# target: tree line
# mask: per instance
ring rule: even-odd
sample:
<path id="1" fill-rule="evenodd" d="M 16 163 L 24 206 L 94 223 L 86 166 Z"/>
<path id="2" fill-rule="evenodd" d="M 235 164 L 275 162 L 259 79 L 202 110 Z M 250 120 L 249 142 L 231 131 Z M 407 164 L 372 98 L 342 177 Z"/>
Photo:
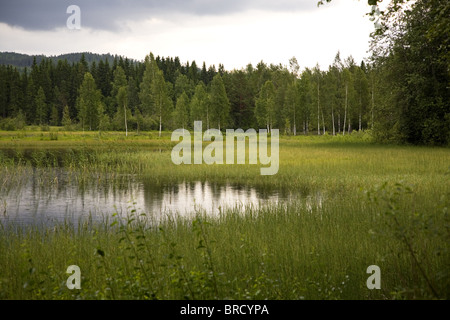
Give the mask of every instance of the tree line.
<path id="1" fill-rule="evenodd" d="M 44 59 L 21 72 L 10 65 L 0 65 L 0 126 L 4 129 L 19 129 L 26 125 L 57 126 L 80 130 L 121 130 L 125 131 L 170 130 L 178 128 L 192 128 L 194 120 L 201 120 L 205 128 L 266 128 L 270 131 L 273 127 L 286 134 L 346 135 L 354 131 L 370 130 L 378 140 L 430 144 L 448 144 L 450 135 L 448 51 L 448 38 L 435 31 L 440 25 L 436 23 L 449 7 L 446 1 L 417 1 L 411 11 L 392 10 L 383 23 L 383 27 L 373 35 L 373 56 L 369 62 L 356 63 L 351 56 L 344 59 L 337 53 L 332 64 L 324 71 L 317 65 L 313 68 L 301 68 L 294 56 L 288 66 L 267 64 L 262 61 L 255 66 L 250 64 L 239 70 L 226 71 L 223 65 L 206 67 L 205 62 L 200 68 L 195 61 L 181 63 L 179 58 L 156 57 L 151 53 L 141 62 L 116 57 L 111 65 L 107 59 L 88 64 L 83 54 L 78 62 Z M 393 26 L 401 29 L 393 33 Z"/>
<path id="2" fill-rule="evenodd" d="M 226 71 L 221 64 L 218 70 L 214 66 L 198 68 L 195 61 L 181 65 L 179 59 L 155 57 L 150 53 L 143 62 L 132 62 L 117 56 L 112 65 L 102 60 L 89 66 L 83 55 L 77 63 L 70 64 L 65 60 L 59 60 L 56 64 L 49 59 L 42 59 L 38 65 L 35 61 L 30 69 L 21 73 L 12 66 L 0 65 L 0 113 L 3 119 L 18 119 L 25 124 L 63 126 L 86 130 L 171 130 L 177 128 L 192 128 L 193 120 L 202 120 L 206 128 L 243 128 L 258 127 L 270 129 L 277 128 L 288 134 L 308 133 L 317 129 L 317 134 L 334 134 L 369 128 L 372 122 L 368 116 L 370 91 L 368 80 L 371 74 L 363 62 L 359 67 L 351 57 L 342 62 L 338 52 L 332 66 L 325 72 L 320 70 L 319 65 L 312 69 L 307 68 L 300 72 L 300 66 L 295 58 L 291 58 L 289 67 L 261 62 L 254 67 L 250 64 L 243 70 Z"/>

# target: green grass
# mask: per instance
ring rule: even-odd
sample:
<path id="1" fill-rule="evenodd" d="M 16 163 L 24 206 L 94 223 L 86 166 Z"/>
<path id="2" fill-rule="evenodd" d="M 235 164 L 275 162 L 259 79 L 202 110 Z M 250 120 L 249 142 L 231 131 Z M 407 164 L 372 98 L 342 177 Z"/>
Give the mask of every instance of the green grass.
<path id="1" fill-rule="evenodd" d="M 33 167 L 41 167 L 42 181 L 51 181 L 53 166 L 65 166 L 80 181 L 108 177 L 108 183 L 118 183 L 120 174 L 133 174 L 154 185 L 184 181 L 207 181 L 220 184 L 243 184 L 261 189 L 284 190 L 300 196 L 289 203 L 259 208 L 227 209 L 216 219 L 197 212 L 194 220 L 175 216 L 160 224 L 152 217 L 131 206 L 127 216 L 106 217 L 104 222 L 81 221 L 79 228 L 67 223 L 49 227 L 20 228 L 6 224 L 0 234 L 0 299 L 320 299 L 449 299 L 449 248 L 450 238 L 448 209 L 450 152 L 448 148 L 378 145 L 366 141 L 364 136 L 283 137 L 280 141 L 280 170 L 275 176 L 260 176 L 259 165 L 173 165 L 170 159 L 172 143 L 168 132 L 161 139 L 154 132 L 126 137 L 117 133 L 99 133 L 57 132 L 58 140 L 41 140 L 41 133 L 32 131 L 19 138 L 16 133 L 0 133 L 0 175 L 2 183 L 0 195 L 21 185 L 22 177 Z M 82 277 L 81 290 L 69 290 L 66 286 L 68 265 L 79 265 Z M 367 269 L 371 264 L 381 267 L 381 290 L 370 290 L 366 287 Z"/>

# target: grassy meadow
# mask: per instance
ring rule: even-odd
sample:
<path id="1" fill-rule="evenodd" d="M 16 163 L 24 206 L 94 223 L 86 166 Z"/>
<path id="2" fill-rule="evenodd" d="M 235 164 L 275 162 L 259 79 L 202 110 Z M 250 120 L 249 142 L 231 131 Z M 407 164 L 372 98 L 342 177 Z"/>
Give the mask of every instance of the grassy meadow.
<path id="1" fill-rule="evenodd" d="M 0 299 L 299 299 L 448 299 L 450 295 L 450 220 L 448 211 L 450 187 L 450 149 L 446 148 L 373 144 L 368 134 L 360 133 L 344 136 L 281 136 L 280 141 L 280 165 L 278 173 L 272 176 L 260 176 L 260 165 L 174 165 L 171 160 L 171 149 L 176 143 L 170 141 L 171 132 L 165 132 L 160 139 L 156 132 L 130 133 L 128 137 L 119 132 L 66 132 L 53 128 L 48 132 L 30 130 L 18 132 L 0 132 L 0 199 L 23 182 L 22 178 L 35 168 L 39 168 L 43 183 L 54 181 L 52 168 L 65 167 L 80 184 L 94 180 L 114 184 L 133 175 L 156 186 L 185 181 L 207 181 L 212 183 L 245 185 L 264 190 L 284 191 L 295 195 L 290 201 L 259 208 L 224 208 L 216 219 L 199 210 L 189 220 L 175 214 L 160 223 L 131 203 L 128 213 L 105 217 L 101 223 L 83 219 L 76 228 L 71 222 L 50 226 L 21 227 L 12 223 L 2 223 L 0 234 Z M 66 268 L 77 264 L 81 270 L 81 289 L 68 290 Z M 368 290 L 366 283 L 369 265 L 378 265 L 381 271 L 381 289 Z"/>

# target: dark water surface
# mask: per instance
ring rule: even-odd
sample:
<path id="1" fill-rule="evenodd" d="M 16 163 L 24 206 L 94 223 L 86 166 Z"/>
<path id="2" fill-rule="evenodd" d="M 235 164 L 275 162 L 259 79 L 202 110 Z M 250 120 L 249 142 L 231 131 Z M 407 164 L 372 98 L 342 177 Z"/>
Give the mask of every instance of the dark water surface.
<path id="1" fill-rule="evenodd" d="M 7 179 L 16 179 L 13 183 L 5 180 L 0 187 L 0 221 L 24 224 L 49 224 L 56 222 L 69 221 L 76 224 L 82 218 L 91 218 L 95 220 L 103 220 L 116 212 L 123 215 L 135 208 L 137 213 L 145 213 L 158 220 L 177 215 L 188 217 L 195 215 L 195 212 L 203 212 L 209 215 L 219 215 L 225 208 L 258 208 L 265 205 L 289 201 L 293 198 L 297 198 L 301 195 L 290 192 L 260 190 L 249 186 L 226 184 L 222 185 L 205 182 L 156 183 L 150 179 L 128 175 L 117 175 L 113 173 L 109 177 L 104 174 L 100 177 L 94 173 L 87 175 L 78 175 L 64 166 L 67 159 L 67 152 L 60 150 L 50 152 L 27 150 L 19 152 L 15 150 L 1 150 L 3 157 L 17 161 L 22 160 L 32 164 Z M 306 196 L 306 206 L 310 207 L 312 202 Z"/>

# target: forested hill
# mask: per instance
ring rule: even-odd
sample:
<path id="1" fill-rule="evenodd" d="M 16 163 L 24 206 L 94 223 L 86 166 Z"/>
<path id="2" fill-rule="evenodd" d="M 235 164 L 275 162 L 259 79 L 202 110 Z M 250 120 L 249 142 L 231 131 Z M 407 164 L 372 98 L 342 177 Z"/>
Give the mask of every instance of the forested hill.
<path id="1" fill-rule="evenodd" d="M 57 63 L 58 60 L 67 60 L 68 64 L 76 63 L 80 61 L 83 54 L 87 63 L 91 66 L 94 61 L 97 65 L 101 61 L 107 61 L 111 64 L 115 58 L 119 59 L 119 56 L 110 54 L 99 54 L 88 52 L 73 53 L 63 54 L 56 56 L 34 55 L 30 55 L 13 52 L 0 52 L 0 65 L 10 65 L 17 68 L 20 71 L 24 69 L 25 67 L 29 68 L 32 66 L 34 58 L 36 58 L 36 63 L 39 64 L 43 59 L 47 58 L 51 60 L 52 62 Z"/>

